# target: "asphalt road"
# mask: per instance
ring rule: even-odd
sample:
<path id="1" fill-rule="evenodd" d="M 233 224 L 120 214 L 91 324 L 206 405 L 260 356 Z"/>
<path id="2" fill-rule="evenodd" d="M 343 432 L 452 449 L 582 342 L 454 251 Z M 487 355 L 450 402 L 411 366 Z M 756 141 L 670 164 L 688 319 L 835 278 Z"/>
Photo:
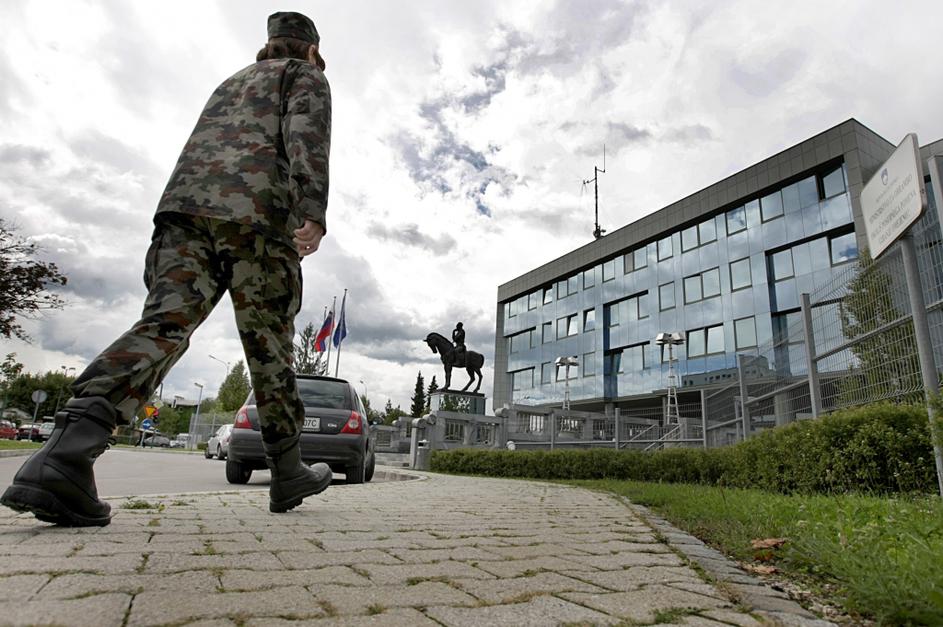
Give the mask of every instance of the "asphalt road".
<path id="1" fill-rule="evenodd" d="M 118 448 L 108 450 L 99 458 L 94 467 L 99 496 L 106 497 L 139 496 L 214 491 L 225 491 L 268 488 L 270 474 L 268 470 L 254 471 L 248 485 L 235 485 L 228 483 L 225 477 L 225 462 L 215 459 L 206 459 L 202 453 L 172 452 Z M 10 484 L 15 473 L 26 459 L 25 457 L 0 457 L 0 492 Z M 335 482 L 342 476 L 335 474 Z"/>

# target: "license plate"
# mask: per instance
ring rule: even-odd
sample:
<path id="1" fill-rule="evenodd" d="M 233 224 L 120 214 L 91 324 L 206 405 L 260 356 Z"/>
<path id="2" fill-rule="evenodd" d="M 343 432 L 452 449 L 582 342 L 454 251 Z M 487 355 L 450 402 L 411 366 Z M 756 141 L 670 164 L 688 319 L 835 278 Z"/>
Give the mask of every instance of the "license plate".
<path id="1" fill-rule="evenodd" d="M 311 418 L 305 418 L 303 425 L 303 430 L 310 431 L 318 431 L 320 428 L 320 419 L 316 417 Z"/>

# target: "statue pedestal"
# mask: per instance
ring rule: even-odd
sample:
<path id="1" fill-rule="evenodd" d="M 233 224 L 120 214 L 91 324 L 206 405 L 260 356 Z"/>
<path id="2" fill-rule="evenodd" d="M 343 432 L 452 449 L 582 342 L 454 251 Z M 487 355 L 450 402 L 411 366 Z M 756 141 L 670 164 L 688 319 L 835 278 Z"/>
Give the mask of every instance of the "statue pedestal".
<path id="1" fill-rule="evenodd" d="M 436 411 L 438 410 L 480 415 L 485 415 L 486 398 L 483 394 L 448 390 L 435 390 L 430 395 L 430 411 Z"/>

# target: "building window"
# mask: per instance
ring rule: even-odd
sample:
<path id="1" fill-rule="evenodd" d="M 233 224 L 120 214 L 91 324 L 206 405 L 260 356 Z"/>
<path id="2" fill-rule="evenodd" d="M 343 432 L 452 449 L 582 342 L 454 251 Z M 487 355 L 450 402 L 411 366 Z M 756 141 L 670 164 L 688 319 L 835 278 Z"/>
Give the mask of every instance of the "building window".
<path id="1" fill-rule="evenodd" d="M 698 225 L 699 242 L 702 246 L 711 242 L 716 241 L 716 227 L 714 218 L 711 218 Z"/>
<path id="2" fill-rule="evenodd" d="M 667 259 L 673 256 L 671 235 L 657 242 L 658 260 L 661 261 Z"/>
<path id="3" fill-rule="evenodd" d="M 528 310 L 535 310 L 538 306 L 540 299 L 541 295 L 539 292 L 535 292 L 528 295 Z"/>
<path id="4" fill-rule="evenodd" d="M 857 259 L 858 255 L 857 242 L 854 232 L 830 238 L 829 242 L 831 261 L 832 265 L 836 265 Z"/>
<path id="5" fill-rule="evenodd" d="M 716 296 L 720 294 L 719 268 L 714 268 L 699 274 L 684 278 L 685 303 L 688 304 Z"/>
<path id="6" fill-rule="evenodd" d="M 712 354 L 717 354 L 725 352 L 724 341 L 723 324 L 710 327 L 689 331 L 687 334 L 687 356 L 690 358 L 699 357 Z"/>
<path id="7" fill-rule="evenodd" d="M 561 299 L 574 294 L 578 292 L 579 275 L 575 275 L 565 280 L 559 281 L 557 284 L 557 298 Z"/>
<path id="8" fill-rule="evenodd" d="M 798 182 L 799 202 L 800 208 L 805 208 L 817 204 L 819 200 L 818 184 L 814 175 Z"/>
<path id="9" fill-rule="evenodd" d="M 682 231 L 682 251 L 685 252 L 698 247 L 698 238 L 697 225 L 688 228 Z"/>
<path id="10" fill-rule="evenodd" d="M 556 381 L 563 381 L 568 378 L 571 380 L 578 378 L 579 374 L 579 366 L 557 366 L 556 375 Z"/>
<path id="11" fill-rule="evenodd" d="M 543 297 L 542 301 L 544 305 L 551 304 L 553 301 L 553 287 L 547 287 L 543 289 Z"/>
<path id="12" fill-rule="evenodd" d="M 621 366 L 624 371 L 633 372 L 640 372 L 647 367 L 647 362 L 645 354 L 648 344 L 646 343 L 627 347 L 622 351 Z"/>
<path id="13" fill-rule="evenodd" d="M 634 268 L 637 270 L 642 268 L 647 267 L 648 256 L 647 251 L 647 247 L 643 246 L 633 252 L 633 256 Z"/>
<path id="14" fill-rule="evenodd" d="M 602 266 L 603 274 L 603 282 L 606 282 L 615 279 L 615 260 L 611 258 L 611 260 L 604 262 Z"/>
<path id="15" fill-rule="evenodd" d="M 688 228 L 682 231 L 682 251 L 686 252 L 694 249 L 716 240 L 716 230 L 714 220 L 715 219 L 711 218 L 699 224 Z"/>
<path id="16" fill-rule="evenodd" d="M 674 283 L 670 282 L 659 286 L 659 307 L 661 311 L 672 309 L 675 307 L 675 298 Z"/>
<path id="17" fill-rule="evenodd" d="M 532 348 L 536 345 L 536 328 L 532 328 L 522 332 L 509 336 L 510 344 L 509 352 L 513 354 Z"/>
<path id="18" fill-rule="evenodd" d="M 578 334 L 578 322 L 576 313 L 571 315 L 557 319 L 557 339 L 559 339 Z"/>
<path id="19" fill-rule="evenodd" d="M 745 258 L 730 263 L 730 268 L 731 290 L 734 291 L 748 287 L 752 285 L 750 258 Z"/>
<path id="20" fill-rule="evenodd" d="M 519 391 L 533 388 L 533 382 L 534 368 L 528 368 L 528 369 L 517 371 L 512 373 L 512 379 L 513 391 Z"/>
<path id="21" fill-rule="evenodd" d="M 773 193 L 761 198 L 760 203 L 762 221 L 765 222 L 783 215 L 783 208 L 781 191 L 778 190 Z"/>
<path id="22" fill-rule="evenodd" d="M 621 359 L 622 355 L 622 351 L 620 350 L 611 353 L 608 358 L 608 374 L 612 375 L 617 374 L 622 374 L 623 372 Z"/>
<path id="23" fill-rule="evenodd" d="M 589 309 L 584 311 L 583 318 L 583 328 L 584 332 L 590 331 L 595 328 L 595 309 Z"/>
<path id="24" fill-rule="evenodd" d="M 595 353 L 585 353 L 582 360 L 583 376 L 595 376 Z"/>
<path id="25" fill-rule="evenodd" d="M 551 362 L 544 362 L 541 366 L 541 385 L 546 385 L 552 383 L 553 374 L 553 370 L 554 364 Z"/>
<path id="26" fill-rule="evenodd" d="M 740 319 L 734 321 L 735 341 L 737 350 L 751 348 L 757 346 L 757 337 L 756 332 L 755 317 L 752 316 Z"/>
<path id="27" fill-rule="evenodd" d="M 643 292 L 630 297 L 604 305 L 604 316 L 605 324 L 610 328 L 618 326 L 622 322 L 631 322 L 635 320 L 647 318 L 649 316 L 648 301 L 648 292 Z"/>
<path id="28" fill-rule="evenodd" d="M 747 228 L 745 208 L 742 206 L 731 210 L 726 213 L 726 222 L 727 234 L 730 235 L 744 230 Z"/>
<path id="29" fill-rule="evenodd" d="M 542 343 L 546 344 L 551 342 L 554 340 L 553 333 L 553 322 L 542 323 Z"/>
<path id="30" fill-rule="evenodd" d="M 639 320 L 644 319 L 649 317 L 648 294 L 646 291 L 645 293 L 639 294 L 636 299 L 637 303 L 637 316 Z"/>
<path id="31" fill-rule="evenodd" d="M 594 267 L 583 272 L 583 288 L 585 289 L 593 287 L 595 283 L 595 278 Z"/>
<path id="32" fill-rule="evenodd" d="M 845 187 L 842 167 L 839 166 L 822 177 L 823 197 L 827 199 L 845 192 Z"/>
<path id="33" fill-rule="evenodd" d="M 790 278 L 794 276 L 792 253 L 791 249 L 787 249 L 773 254 L 769 258 L 772 264 L 772 276 L 774 281 L 778 281 Z"/>

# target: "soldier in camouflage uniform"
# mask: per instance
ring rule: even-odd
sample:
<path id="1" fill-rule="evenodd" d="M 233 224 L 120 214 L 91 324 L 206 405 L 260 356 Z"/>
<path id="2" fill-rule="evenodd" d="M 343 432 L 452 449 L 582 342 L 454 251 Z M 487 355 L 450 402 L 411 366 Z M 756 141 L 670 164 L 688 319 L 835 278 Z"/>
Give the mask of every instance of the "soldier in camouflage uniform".
<path id="1" fill-rule="evenodd" d="M 192 334 L 228 290 L 256 396 L 267 463 L 271 469 L 270 510 L 284 512 L 330 485 L 331 471 L 324 463 L 310 468 L 301 463 L 298 442 L 304 414 L 292 367 L 294 319 L 299 310 L 302 290 L 301 258 L 315 252 L 326 229 L 331 100 L 316 28 L 311 20 L 299 13 L 276 13 L 268 18 L 268 43 L 258 54 L 256 62 L 223 82 L 212 94 L 178 160 L 156 210 L 154 235 L 146 257 L 144 281 L 148 291 L 141 319 L 90 363 L 72 386 L 73 397 L 56 416 L 55 430 L 45 446 L 25 463 L 0 501 L 19 511 L 30 511 L 40 520 L 72 526 L 105 525 L 110 521 L 110 506 L 98 499 L 92 467 L 116 424 L 128 424 L 185 351 Z"/>

